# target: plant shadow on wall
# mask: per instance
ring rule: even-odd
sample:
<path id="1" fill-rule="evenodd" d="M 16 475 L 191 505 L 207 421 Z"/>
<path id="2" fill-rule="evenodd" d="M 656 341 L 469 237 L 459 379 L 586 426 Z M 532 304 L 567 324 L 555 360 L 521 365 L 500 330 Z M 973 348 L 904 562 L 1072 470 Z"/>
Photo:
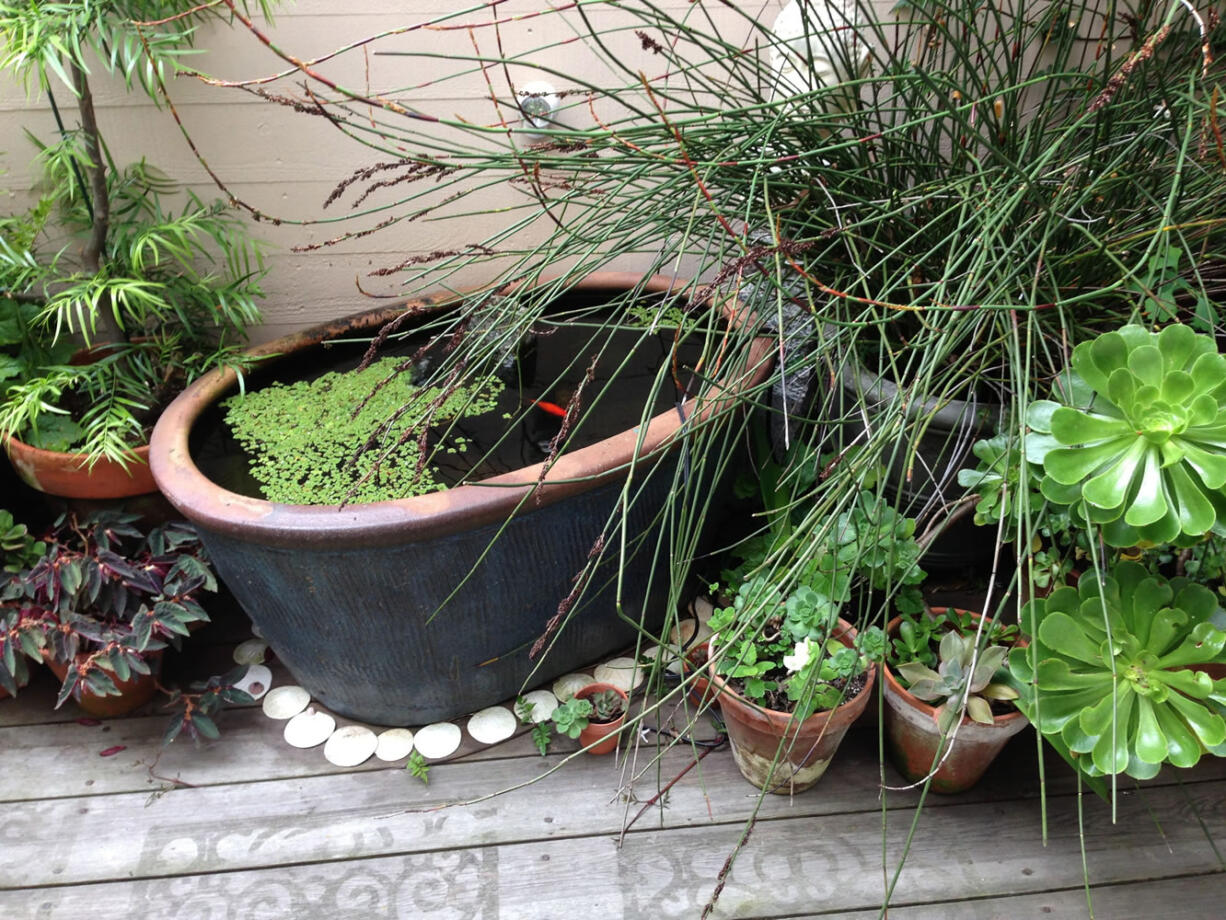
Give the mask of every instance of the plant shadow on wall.
<path id="1" fill-rule="evenodd" d="M 1040 400 L 1066 392 L 1071 412 L 1086 409 L 1061 383 L 1073 346 L 1120 352 L 1111 330 L 1138 325 L 1219 334 L 1224 232 L 1218 202 L 1226 164 L 1218 123 L 1220 22 L 1183 4 L 906 3 L 884 13 L 863 4 L 789 3 L 777 24 L 728 4 L 588 3 L 538 14 L 556 19 L 567 38 L 535 47 L 521 24 L 463 11 L 413 26 L 374 47 L 402 72 L 416 61 L 438 74 L 439 42 L 448 42 L 449 69 L 421 86 L 387 81 L 362 91 L 339 83 L 330 66 L 371 48 L 361 42 L 308 66 L 267 39 L 293 77 L 258 91 L 275 103 L 308 110 L 370 149 L 375 162 L 341 181 L 327 206 L 350 205 L 351 228 L 332 242 L 464 213 L 485 214 L 493 227 L 466 245 L 410 258 L 372 273 L 412 287 L 483 266 L 489 287 L 450 322 L 457 345 L 435 374 L 489 374 L 499 351 L 472 328 L 526 334 L 549 296 L 623 252 L 645 253 L 651 271 L 671 271 L 682 257 L 692 277 L 683 325 L 703 326 L 703 314 L 739 298 L 756 316 L 710 340 L 719 355 L 745 354 L 753 337 L 771 337 L 776 357 L 770 393 L 751 391 L 687 430 L 678 480 L 725 467 L 746 436 L 744 408 L 770 408 L 792 491 L 787 532 L 745 576 L 790 599 L 838 540 L 838 520 L 873 486 L 884 499 L 870 507 L 916 518 L 924 534 L 974 512 L 1007 538 L 1021 563 L 997 546 L 992 567 L 1027 587 L 1065 575 L 1062 548 L 1081 549 L 1096 572 L 1030 607 L 1021 624 L 1035 641 L 1008 656 L 1026 686 L 1018 704 L 1084 773 L 1146 772 L 1160 762 L 1189 763 L 1200 746 L 1217 752 L 1221 685 L 1195 676 L 1132 682 L 1181 715 L 1173 720 L 1123 698 L 1060 724 L 1043 714 L 1046 691 L 1063 719 L 1099 679 L 1052 651 L 1077 630 L 1086 666 L 1130 675 L 1183 661 L 1170 642 L 1210 643 L 1215 628 L 1202 592 L 1167 584 L 1158 567 L 1184 565 L 1220 532 L 1216 433 L 1185 449 L 1173 429 L 1214 425 L 1208 406 L 1217 393 L 1190 368 L 1164 391 L 1160 344 L 1126 360 L 1140 382 L 1098 391 L 1106 418 L 1083 434 Z M 665 504 L 655 551 L 670 558 L 672 610 L 691 596 L 701 518 Z M 1144 405 L 1146 439 L 1159 453 L 1122 450 L 1137 477 L 1103 482 L 1128 404 Z M 902 587 L 896 579 L 882 589 L 831 599 L 860 632 L 887 625 L 887 599 Z M 516 89 L 541 73 L 557 84 L 560 106 L 543 129 L 519 118 Z M 1156 574 L 1111 569 L 1119 515 L 1135 534 Z M 457 117 L 429 100 L 463 95 L 473 79 L 489 91 L 483 117 Z M 1110 613 L 1120 585 L 1138 586 L 1161 629 L 1140 625 L 1136 608 Z M 1106 633 L 1114 619 L 1128 631 L 1131 651 L 1107 654 L 1091 618 L 1095 603 Z M 581 76 L 556 67 L 581 44 L 591 52 L 592 68 Z M 553 275 L 540 296 L 502 298 L 509 285 Z M 621 553 L 614 518 L 593 558 Z M 1194 395 L 1193 414 L 1176 422 L 1157 418 Z M 989 622 L 1011 613 L 992 597 L 982 611 Z M 1074 368 L 1091 389 L 1103 381 L 1073 358 Z M 1137 738 L 1133 749 L 1103 749 L 1106 739 Z M 956 406 L 951 425 L 934 425 L 937 411 Z M 1038 435 L 1049 433 L 1064 445 L 1044 452 Z M 1047 556 L 1040 573 L 1032 548 L 1037 538 Z M 501 54 L 513 33 L 525 50 Z M 239 17 L 263 41 L 264 26 Z M 758 631 L 774 617 L 744 623 Z M 1043 486 L 1027 486 L 1041 467 Z"/>
<path id="2" fill-rule="evenodd" d="M 151 0 L 98 3 L 84 1 L 52 4 L 0 3 L 1 69 L 30 92 L 42 93 L 55 118 L 59 133 L 53 140 L 26 134 L 34 152 L 32 166 L 41 176 L 30 207 L 0 219 L 0 434 L 24 479 L 47 492 L 61 488 L 35 466 L 42 450 L 73 454 L 77 467 L 121 467 L 121 491 L 153 491 L 138 448 L 145 446 L 159 411 L 190 381 L 215 366 L 240 365 L 247 327 L 260 320 L 262 252 L 225 200 L 208 202 L 181 188 L 144 158 L 128 164 L 115 163 L 106 136 L 121 129 L 107 121 L 113 114 L 95 104 L 94 90 L 113 82 L 128 92 L 142 91 L 157 104 L 165 80 L 193 47 L 197 27 L 217 13 L 204 7 L 162 23 L 148 23 L 181 12 L 176 4 Z"/>

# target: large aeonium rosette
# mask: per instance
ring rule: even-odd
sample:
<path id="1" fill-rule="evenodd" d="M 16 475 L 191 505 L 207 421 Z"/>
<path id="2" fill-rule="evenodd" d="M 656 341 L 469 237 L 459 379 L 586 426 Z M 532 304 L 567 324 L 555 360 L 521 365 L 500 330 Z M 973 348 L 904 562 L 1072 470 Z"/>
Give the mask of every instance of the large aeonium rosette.
<path id="1" fill-rule="evenodd" d="M 1088 519 L 1100 525 L 1108 542 L 1122 547 L 1140 542 L 1165 543 L 1218 530 L 1226 513 L 1226 359 L 1218 353 L 1213 340 L 1182 325 L 1172 325 L 1155 334 L 1138 325 L 1128 325 L 1076 346 L 1071 359 L 1072 374 L 1057 394 L 1064 402 L 1041 401 L 1032 404 L 1026 420 L 1033 431 L 1027 442 L 1027 459 L 1044 467 L 1042 492 L 1050 501 L 1071 505 L 1083 500 Z"/>

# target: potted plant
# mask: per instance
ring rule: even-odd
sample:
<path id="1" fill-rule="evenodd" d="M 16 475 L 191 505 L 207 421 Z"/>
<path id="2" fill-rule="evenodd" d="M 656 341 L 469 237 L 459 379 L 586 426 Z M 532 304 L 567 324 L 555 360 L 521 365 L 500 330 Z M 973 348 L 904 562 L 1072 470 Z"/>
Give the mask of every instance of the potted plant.
<path id="1" fill-rule="evenodd" d="M 56 706 L 72 697 L 88 713 L 99 716 L 121 715 L 148 702 L 157 690 L 156 674 L 166 645 L 177 646 L 193 625 L 209 621 L 198 599 L 201 592 L 217 589 L 196 534 L 182 525 L 163 525 L 143 534 L 134 515 L 102 511 L 82 518 L 71 514 L 61 519 L 46 539 L 46 548 L 33 564 L 9 575 L 0 593 L 3 630 L 0 634 L 0 684 L 12 693 L 27 679 L 28 660 L 45 661 L 62 681 Z"/>
<path id="2" fill-rule="evenodd" d="M 930 789 L 942 793 L 961 792 L 976 784 L 1008 740 L 1028 723 L 1012 703 L 1019 695 L 1009 679 L 1007 657 L 1018 627 L 985 622 L 980 615 L 938 606 L 924 615 L 897 617 L 889 624 L 884 673 L 884 721 L 890 759 L 909 782 L 921 782 L 931 777 Z"/>
<path id="3" fill-rule="evenodd" d="M 1067 531 L 1061 545 L 1083 549 L 1081 561 L 1090 566 L 1073 585 L 1058 586 L 1046 597 L 1036 597 L 1023 610 L 1023 628 L 1034 637 L 1031 647 L 1010 653 L 1010 666 L 1023 692 L 1017 704 L 1053 747 L 1103 790 L 1099 777 L 1124 772 L 1136 777 L 1153 777 L 1164 762 L 1188 767 L 1205 752 L 1222 755 L 1225 725 L 1216 709 L 1226 697 L 1226 685 L 1205 672 L 1221 665 L 1226 626 L 1213 591 L 1187 577 L 1186 561 L 1221 527 L 1220 509 L 1226 507 L 1226 454 L 1219 432 L 1225 401 L 1226 364 L 1212 339 L 1178 323 L 1155 331 L 1129 324 L 1077 345 L 1049 400 L 1031 404 L 1022 452 L 1010 454 L 1015 479 L 984 477 L 990 495 L 996 482 L 1015 482 L 1012 507 L 998 503 L 1009 529 L 1029 544 L 1036 526 L 1056 518 Z M 1178 559 L 1185 563 L 1182 575 L 1169 571 Z"/>
<path id="4" fill-rule="evenodd" d="M 708 665 L 712 693 L 720 706 L 737 766 L 748 781 L 770 793 L 790 794 L 807 790 L 821 778 L 848 728 L 864 710 L 870 697 L 884 640 L 882 631 L 874 626 L 859 635 L 851 625 L 838 617 L 838 605 L 804 584 L 785 598 L 774 584 L 760 575 L 739 588 L 731 606 L 714 611 L 709 625 L 717 632 L 711 640 L 711 659 Z"/>
<path id="5" fill-rule="evenodd" d="M 567 321 L 609 304 L 668 305 L 676 285 L 668 278 L 608 274 L 557 284 L 524 285 L 500 296 L 535 306 L 541 299 L 563 318 L 535 318 L 513 336 L 498 331 L 499 350 L 463 380 L 487 380 L 510 358 L 509 380 L 497 412 L 486 414 L 495 441 L 509 440 L 513 454 L 501 467 L 473 469 L 487 448 L 459 457 L 446 433 L 471 422 L 443 407 L 463 384 L 460 374 L 402 394 L 366 434 L 329 448 L 326 462 L 310 471 L 308 484 L 335 477 L 370 437 L 386 447 L 428 445 L 400 464 L 402 472 L 422 471 L 418 458 L 445 459 L 461 474 L 446 491 L 399 484 L 368 501 L 355 501 L 347 486 L 324 493 L 321 503 L 304 504 L 301 490 L 272 500 L 241 478 L 226 478 L 230 458 L 206 453 L 210 431 L 226 431 L 216 407 L 244 383 L 230 370 L 199 379 L 165 412 L 153 436 L 152 468 L 163 493 L 197 528 L 222 576 L 300 683 L 333 711 L 379 724 L 412 724 L 449 719 L 516 695 L 528 679 L 550 679 L 635 640 L 634 620 L 653 623 L 662 617 L 670 587 L 661 570 L 666 562 L 650 548 L 661 503 L 690 495 L 697 504 L 722 494 L 723 472 L 686 468 L 679 449 L 710 419 L 737 416 L 730 394 L 757 387 L 770 370 L 766 345 L 711 363 L 706 386 L 680 402 L 673 381 L 659 369 L 660 336 L 670 345 L 675 333 L 653 333 L 639 324 L 625 330 L 627 350 L 592 365 L 590 354 L 603 346 L 584 323 Z M 485 329 L 489 292 L 475 291 L 469 296 L 429 297 L 348 317 L 253 349 L 252 357 L 270 357 L 244 382 L 249 393 L 268 380 L 319 371 L 324 341 L 350 339 L 350 366 L 359 365 L 368 340 L 393 321 L 407 330 L 421 323 L 447 356 L 458 328 Z M 348 426 L 372 389 L 340 386 L 343 402 L 322 416 L 333 427 Z M 602 551 L 609 520 L 619 520 L 643 548 L 619 558 Z M 304 447 L 289 457 L 298 473 L 323 442 L 321 425 L 306 425 Z M 578 429 L 567 421 L 588 398 L 602 405 L 600 421 Z M 532 423 L 543 401 L 556 411 L 552 435 L 541 438 Z M 313 623 L 323 616 L 337 632 L 327 654 L 321 654 Z M 414 414 L 399 411 L 432 390 L 417 426 L 396 427 Z M 559 405 L 549 394 L 559 376 L 569 375 L 576 390 Z M 624 584 L 633 591 L 652 585 L 652 594 L 619 606 L 614 597 Z M 518 359 L 520 337 L 539 327 L 547 333 Z M 421 362 L 418 339 L 407 339 L 404 371 Z M 383 372 L 374 399 L 404 383 Z M 348 482 L 374 488 L 381 474 L 360 472 Z M 643 416 L 643 388 L 654 394 L 653 414 Z M 345 361 L 344 345 L 328 348 L 330 359 Z M 461 403 L 483 403 L 479 385 Z M 455 679 L 455 661 L 465 663 L 464 679 Z M 727 334 L 723 320 L 708 334 Z"/>
<path id="6" fill-rule="evenodd" d="M 1076 587 L 1060 586 L 1047 597 L 1032 600 L 1024 611 L 1024 626 L 1033 634 L 1032 649 L 1015 649 L 1010 655 L 1010 667 L 1023 685 L 1034 688 L 1017 702 L 1051 745 L 1089 778 L 1125 773 L 1140 780 L 1154 777 L 1165 762 L 1180 767 L 1194 766 L 1205 753 L 1226 757 L 1226 723 L 1221 714 L 1226 701 L 1226 680 L 1214 680 L 1196 666 L 1226 664 L 1226 631 L 1215 595 L 1205 586 L 1149 573 L 1140 563 L 1124 560 L 1104 574 L 1094 571 L 1081 576 Z"/>
<path id="7" fill-rule="evenodd" d="M 75 102 L 80 127 L 71 129 L 61 121 L 57 140 L 35 142 L 44 180 L 30 208 L 0 219 L 5 241 L 0 257 L 0 439 L 20 476 L 36 489 L 71 498 L 111 498 L 156 491 L 147 466 L 147 440 L 157 415 L 181 388 L 211 367 L 240 364 L 247 326 L 259 321 L 260 280 L 264 272 L 261 251 L 224 201 L 207 202 L 185 192 L 144 159 L 122 167 L 112 162 L 104 136 L 105 115 L 95 108 L 90 68 L 99 66 L 131 87 L 134 81 L 156 102 L 162 97 L 164 72 L 191 46 L 200 19 L 216 14 L 206 7 L 167 19 L 164 3 L 143 2 L 103 5 L 80 1 L 56 4 L 6 4 L 0 13 L 6 48 L 0 67 L 28 86 L 33 82 L 50 95 L 63 84 Z M 136 26 L 134 20 L 156 20 L 161 24 Z"/>
<path id="8" fill-rule="evenodd" d="M 551 717 L 557 732 L 578 740 L 588 754 L 603 755 L 613 752 L 617 745 L 619 734 L 627 712 L 628 696 L 626 692 L 610 684 L 594 683 L 581 688 L 572 698 L 558 705 L 554 710 Z"/>

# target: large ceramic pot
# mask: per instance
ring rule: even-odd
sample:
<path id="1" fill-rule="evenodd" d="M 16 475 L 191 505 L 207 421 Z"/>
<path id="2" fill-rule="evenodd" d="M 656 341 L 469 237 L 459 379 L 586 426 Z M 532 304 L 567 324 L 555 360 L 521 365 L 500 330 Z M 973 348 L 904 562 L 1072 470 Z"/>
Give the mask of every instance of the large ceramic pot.
<path id="1" fill-rule="evenodd" d="M 543 659 L 532 660 L 528 652 L 569 593 L 619 500 L 631 461 L 636 462 L 636 495 L 624 522 L 629 545 L 655 528 L 659 509 L 669 503 L 683 428 L 677 410 L 661 413 L 641 431 L 637 427 L 558 457 L 539 486 L 540 464 L 470 484 L 406 499 L 340 507 L 280 504 L 231 492 L 204 476 L 192 454 L 193 431 L 203 413 L 238 387 L 233 372 L 217 371 L 197 380 L 163 413 L 152 438 L 151 464 L 157 483 L 176 508 L 194 523 L 220 575 L 298 681 L 322 704 L 346 716 L 379 724 L 406 725 L 451 718 L 513 697 L 528 681 L 543 682 L 632 642 L 635 621 L 663 616 L 668 578 L 648 551 L 632 554 L 621 571 L 623 607 L 615 604 L 615 560 L 597 570 L 592 589 L 551 642 Z M 258 356 L 299 355 L 326 340 L 373 334 L 407 309 L 404 304 L 358 315 L 274 341 L 252 350 Z M 597 274 L 578 285 L 588 295 L 620 293 L 633 288 L 640 276 Z M 768 374 L 769 345 L 763 341 L 746 366 L 726 377 L 729 386 L 740 386 Z M 684 413 L 691 420 L 713 409 L 690 402 Z M 669 280 L 652 278 L 647 291 L 667 292 Z M 434 308 L 430 298 L 407 305 L 423 312 Z M 655 590 L 644 601 L 649 579 Z"/>
<path id="2" fill-rule="evenodd" d="M 847 730 L 864 711 L 872 694 L 877 666 L 869 665 L 865 684 L 858 694 L 834 709 L 817 713 L 798 723 L 792 714 L 760 707 L 734 692 L 717 672 L 718 653 L 713 653 L 708 669 L 711 695 L 719 703 L 737 767 L 747 780 L 768 793 L 793 794 L 807 790 L 821 778 L 835 754 Z M 849 648 L 854 645 L 856 631 L 848 621 L 840 619 L 840 631 L 833 638 Z M 710 641 L 713 649 L 719 644 L 716 636 Z"/>
<path id="3" fill-rule="evenodd" d="M 909 783 L 920 782 L 928 776 L 942 746 L 942 734 L 938 728 L 938 710 L 913 696 L 901 685 L 892 669 L 886 666 L 884 670 L 885 724 L 887 746 L 892 762 Z M 995 716 L 991 725 L 964 717 L 957 730 L 952 747 L 932 778 L 930 787 L 933 792 L 953 794 L 964 791 L 976 784 L 1009 740 L 1030 723 L 1020 711 Z M 892 637 L 896 634 L 902 618 L 896 618 L 889 623 L 888 632 Z M 934 613 L 942 614 L 946 608 L 933 608 Z"/>

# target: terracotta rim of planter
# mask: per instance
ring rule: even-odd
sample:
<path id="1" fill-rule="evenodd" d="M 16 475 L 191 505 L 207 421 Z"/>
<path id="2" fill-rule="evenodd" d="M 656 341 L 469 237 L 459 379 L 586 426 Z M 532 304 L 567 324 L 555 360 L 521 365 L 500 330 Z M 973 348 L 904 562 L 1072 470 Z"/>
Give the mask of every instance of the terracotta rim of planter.
<path id="1" fill-rule="evenodd" d="M 150 674 L 133 674 L 125 681 L 111 675 L 120 694 L 103 696 L 95 693 L 87 686 L 83 686 L 80 697 L 72 697 L 82 711 L 97 718 L 113 718 L 123 716 L 147 704 L 155 695 L 157 688 L 157 676 L 160 672 L 163 650 L 156 650 L 149 653 Z M 67 674 L 68 664 L 55 659 L 47 649 L 42 649 L 43 659 L 56 678 L 62 683 Z M 78 653 L 78 660 L 86 657 L 84 653 Z"/>
<path id="2" fill-rule="evenodd" d="M 15 470 L 26 484 L 42 492 L 66 498 L 89 499 L 124 498 L 158 491 L 149 463 L 150 447 L 146 445 L 131 450 L 132 457 L 127 468 L 105 457 L 99 458 L 90 466 L 90 455 L 83 453 L 53 451 L 35 447 L 10 436 L 4 440 L 4 447 Z"/>
<path id="3" fill-rule="evenodd" d="M 315 544 L 344 548 L 387 545 L 436 537 L 506 520 L 521 505 L 529 511 L 621 477 L 630 466 L 653 462 L 680 440 L 683 424 L 674 409 L 653 417 L 641 436 L 637 427 L 557 458 L 539 487 L 541 464 L 442 491 L 403 499 L 350 505 L 297 505 L 277 503 L 228 491 L 207 478 L 194 463 L 189 450 L 189 434 L 201 414 L 237 382 L 233 369 L 219 369 L 196 380 L 163 412 L 151 439 L 150 465 L 157 484 L 177 510 L 206 529 L 236 538 L 289 548 Z M 262 357 L 293 352 L 329 339 L 377 329 L 411 309 L 430 311 L 449 308 L 466 296 L 451 294 L 420 298 L 312 327 L 251 349 L 246 354 Z M 682 286 L 680 281 L 657 275 L 644 280 L 640 274 L 611 272 L 588 275 L 569 290 L 642 289 L 644 293 L 666 293 Z M 769 372 L 772 345 L 761 337 L 752 344 L 745 368 L 733 376 L 726 388 L 732 392 L 761 383 Z M 707 419 L 728 405 L 717 393 L 698 406 L 693 398 L 684 404 L 687 424 Z M 729 322 L 746 322 L 745 314 L 731 313 Z"/>
<path id="4" fill-rule="evenodd" d="M 887 689 L 896 694 L 909 705 L 931 718 L 934 724 L 939 724 L 939 713 L 938 709 L 915 697 L 902 687 L 890 666 L 886 663 L 882 669 Z M 977 725 L 986 729 L 1001 726 L 1012 727 L 1018 720 L 1027 721 L 1023 713 L 1015 707 L 1012 712 L 1001 715 L 993 714 L 994 721 L 992 726 L 977 722 L 964 713 L 959 730 Z M 898 616 L 889 621 L 886 631 L 887 639 L 893 636 L 901 622 L 902 617 Z M 1012 647 L 1026 647 L 1028 641 L 1025 636 L 1020 636 Z M 931 607 L 931 613 L 941 614 L 947 611 L 949 607 Z M 963 611 L 970 613 L 978 619 L 982 619 L 982 614 L 972 611 Z"/>
<path id="5" fill-rule="evenodd" d="M 717 659 L 713 656 L 708 658 L 707 671 L 711 686 L 711 695 L 718 702 L 727 698 L 751 711 L 756 716 L 764 719 L 781 732 L 793 730 L 811 719 L 824 718 L 842 710 L 858 709 L 852 716 L 852 722 L 866 706 L 874 686 L 876 667 L 871 662 L 866 671 L 866 680 L 864 685 L 854 697 L 847 698 L 832 710 L 819 710 L 801 722 L 797 722 L 793 714 L 767 708 L 746 699 L 730 687 L 716 670 Z M 831 635 L 831 640 L 840 642 L 847 647 L 853 647 L 858 632 L 850 622 L 839 618 L 840 629 Z M 718 636 L 712 636 L 709 642 L 713 644 Z"/>

